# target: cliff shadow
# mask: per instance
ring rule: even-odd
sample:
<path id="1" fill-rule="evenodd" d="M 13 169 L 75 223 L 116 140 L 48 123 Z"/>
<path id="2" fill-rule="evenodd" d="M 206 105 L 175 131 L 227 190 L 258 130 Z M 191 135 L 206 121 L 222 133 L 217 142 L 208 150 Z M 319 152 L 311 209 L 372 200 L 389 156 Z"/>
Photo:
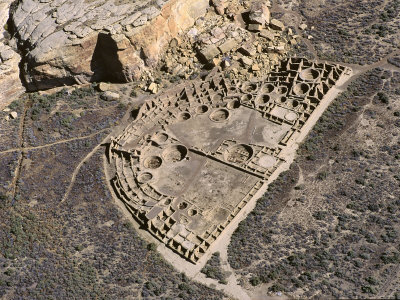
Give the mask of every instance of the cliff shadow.
<path id="1" fill-rule="evenodd" d="M 91 71 L 94 73 L 91 80 L 94 81 L 107 81 L 116 83 L 125 82 L 123 75 L 123 66 L 119 60 L 118 55 L 118 48 L 115 41 L 113 39 L 110 34 L 103 33 L 99 33 L 97 43 L 93 55 L 91 63 Z"/>

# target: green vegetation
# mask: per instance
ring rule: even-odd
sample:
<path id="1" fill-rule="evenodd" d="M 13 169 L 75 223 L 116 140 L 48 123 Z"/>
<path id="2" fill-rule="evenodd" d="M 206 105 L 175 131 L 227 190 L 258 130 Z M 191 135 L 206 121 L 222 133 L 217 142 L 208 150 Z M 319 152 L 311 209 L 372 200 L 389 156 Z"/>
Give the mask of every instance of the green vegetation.
<path id="1" fill-rule="evenodd" d="M 218 280 L 219 283 L 223 284 L 227 284 L 227 278 L 229 275 L 221 269 L 220 254 L 219 252 L 216 252 L 212 254 L 211 258 L 207 261 L 206 265 L 202 268 L 201 272 L 205 274 L 207 278 L 212 278 Z"/>
<path id="2" fill-rule="evenodd" d="M 150 243 L 147 245 L 147 249 L 150 251 L 156 251 L 157 249 L 157 245 L 154 243 Z"/>
<path id="3" fill-rule="evenodd" d="M 387 104 L 389 103 L 389 97 L 383 92 L 378 92 L 377 94 L 378 98 L 382 103 Z"/>

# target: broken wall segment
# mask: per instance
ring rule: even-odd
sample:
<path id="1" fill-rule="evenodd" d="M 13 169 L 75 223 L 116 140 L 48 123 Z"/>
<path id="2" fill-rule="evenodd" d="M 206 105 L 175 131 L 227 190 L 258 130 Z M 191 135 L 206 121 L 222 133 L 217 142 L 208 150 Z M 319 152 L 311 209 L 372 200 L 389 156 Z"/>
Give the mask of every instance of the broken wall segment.
<path id="1" fill-rule="evenodd" d="M 111 141 L 108 154 L 111 164 L 114 191 L 139 223 L 163 243 L 189 261 L 195 263 L 202 257 L 230 223 L 285 160 L 282 154 L 288 146 L 296 142 L 306 124 L 327 94 L 344 75 L 348 75 L 349 69 L 340 65 L 312 62 L 305 59 L 292 58 L 283 62 L 262 80 L 250 82 L 226 78 L 224 74 L 215 70 L 203 80 L 191 81 L 149 98 L 140 110 L 136 119 Z"/>

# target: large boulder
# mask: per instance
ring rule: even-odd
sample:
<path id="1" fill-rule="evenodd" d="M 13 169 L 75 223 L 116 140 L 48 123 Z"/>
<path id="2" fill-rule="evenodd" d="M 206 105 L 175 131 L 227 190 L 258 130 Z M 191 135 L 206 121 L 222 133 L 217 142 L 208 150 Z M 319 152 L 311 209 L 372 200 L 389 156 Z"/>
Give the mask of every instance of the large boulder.
<path id="1" fill-rule="evenodd" d="M 21 57 L 10 47 L 0 42 L 0 109 L 8 105 L 20 95 L 25 92 L 25 90 L 20 80 L 19 64 Z"/>
<path id="2" fill-rule="evenodd" d="M 249 12 L 249 22 L 255 24 L 268 25 L 270 21 L 270 12 L 268 7 L 268 3 L 264 1 L 258 1 L 254 3 L 253 3 Z"/>
<path id="3" fill-rule="evenodd" d="M 25 91 L 25 90 L 20 81 L 19 63 L 21 59 L 15 50 L 9 44 L 9 35 L 6 30 L 9 16 L 9 10 L 12 0 L 4 0 L 0 2 L 0 110 L 7 105 Z"/>
<path id="4" fill-rule="evenodd" d="M 21 0 L 12 16 L 13 29 L 19 41 L 19 46 L 26 55 L 24 61 L 23 72 L 28 89 L 33 90 L 50 88 L 66 84 L 85 83 L 90 81 L 115 80 L 125 82 L 139 79 L 144 69 L 154 67 L 158 60 L 161 52 L 178 33 L 193 25 L 196 19 L 205 14 L 209 4 L 209 0 L 122 1 L 98 0 L 94 1 L 82 0 Z"/>

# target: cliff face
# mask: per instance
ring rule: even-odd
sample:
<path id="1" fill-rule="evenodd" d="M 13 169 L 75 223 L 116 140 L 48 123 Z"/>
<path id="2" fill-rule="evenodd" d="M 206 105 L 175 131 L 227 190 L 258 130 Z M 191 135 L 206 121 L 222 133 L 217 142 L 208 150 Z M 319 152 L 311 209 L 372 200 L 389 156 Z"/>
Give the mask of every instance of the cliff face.
<path id="1" fill-rule="evenodd" d="M 20 57 L 9 44 L 8 35 L 6 31 L 7 25 L 7 21 L 9 17 L 9 8 L 12 1 L 8 0 L 3 0 L 0 4 L 0 109 L 7 105 L 26 90 L 22 85 L 19 77 L 20 73 L 19 68 Z"/>
<path id="2" fill-rule="evenodd" d="M 94 1 L 84 0 L 21 0 L 12 15 L 13 30 L 18 40 L 19 49 L 24 53 L 22 74 L 28 90 L 34 90 L 50 88 L 67 84 L 84 83 L 89 81 L 116 80 L 125 82 L 140 78 L 145 68 L 152 67 L 158 62 L 160 53 L 172 38 L 180 32 L 193 25 L 196 19 L 205 14 L 209 0 L 128 1 L 120 0 L 111 1 L 101 0 Z"/>

